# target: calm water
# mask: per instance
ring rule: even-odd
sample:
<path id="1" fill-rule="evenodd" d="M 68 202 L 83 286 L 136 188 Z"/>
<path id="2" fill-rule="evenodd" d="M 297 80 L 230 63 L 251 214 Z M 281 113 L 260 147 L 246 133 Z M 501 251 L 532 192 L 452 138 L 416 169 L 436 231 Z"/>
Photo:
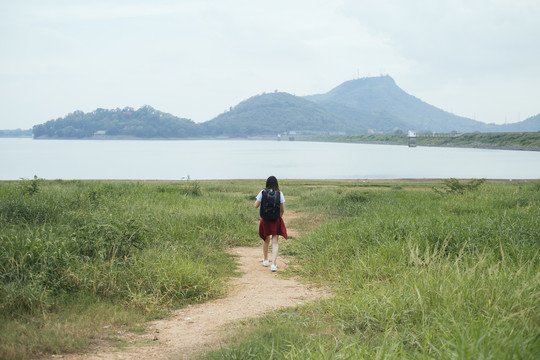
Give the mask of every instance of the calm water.
<path id="1" fill-rule="evenodd" d="M 147 180 L 177 180 L 189 177 L 194 180 L 215 179 L 264 179 L 271 174 L 285 179 L 386 179 L 409 178 L 445 178 L 540 179 L 540 152 L 424 147 L 409 148 L 404 146 L 275 141 L 195 140 L 185 141 L 43 140 L 0 138 L 0 180 L 16 180 L 36 176 L 47 179 L 124 179 Z"/>

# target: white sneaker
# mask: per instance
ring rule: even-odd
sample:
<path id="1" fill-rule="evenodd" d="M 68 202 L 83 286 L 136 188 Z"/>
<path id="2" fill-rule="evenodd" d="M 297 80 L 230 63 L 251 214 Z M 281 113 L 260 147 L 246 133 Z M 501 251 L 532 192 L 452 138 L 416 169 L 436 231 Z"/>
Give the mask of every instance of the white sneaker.
<path id="1" fill-rule="evenodd" d="M 263 266 L 266 267 L 270 266 L 269 265 L 269 260 L 263 260 L 262 263 L 263 261 Z"/>
<path id="2" fill-rule="evenodd" d="M 272 272 L 276 272 L 277 270 L 277 266 L 273 264 L 271 266 L 271 270 Z"/>

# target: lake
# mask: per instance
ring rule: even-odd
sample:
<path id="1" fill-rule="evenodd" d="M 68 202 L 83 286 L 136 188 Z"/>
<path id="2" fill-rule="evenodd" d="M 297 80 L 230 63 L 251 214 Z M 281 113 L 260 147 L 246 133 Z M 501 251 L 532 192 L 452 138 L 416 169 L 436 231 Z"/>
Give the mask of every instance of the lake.
<path id="1" fill-rule="evenodd" d="M 273 174 L 279 179 L 392 179 L 415 178 L 452 178 L 521 179 L 540 179 L 540 152 L 454 148 L 422 147 L 410 148 L 406 146 L 259 140 L 37 140 L 28 138 L 0 138 L 0 180 L 14 180 L 37 177 L 47 179 L 111 179 L 162 180 L 263 179 Z"/>

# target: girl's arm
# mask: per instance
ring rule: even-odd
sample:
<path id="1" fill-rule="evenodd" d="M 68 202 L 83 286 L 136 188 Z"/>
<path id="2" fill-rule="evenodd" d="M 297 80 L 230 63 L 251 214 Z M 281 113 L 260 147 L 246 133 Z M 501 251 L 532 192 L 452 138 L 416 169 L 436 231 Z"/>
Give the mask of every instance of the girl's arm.
<path id="1" fill-rule="evenodd" d="M 254 204 L 254 207 L 257 208 L 260 206 L 261 202 L 258 200 L 256 200 Z"/>

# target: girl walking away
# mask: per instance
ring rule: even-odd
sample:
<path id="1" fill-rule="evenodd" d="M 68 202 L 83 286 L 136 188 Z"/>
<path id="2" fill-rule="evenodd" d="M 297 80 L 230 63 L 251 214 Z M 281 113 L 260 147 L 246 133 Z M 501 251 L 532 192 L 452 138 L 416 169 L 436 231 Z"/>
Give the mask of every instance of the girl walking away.
<path id="1" fill-rule="evenodd" d="M 282 192 L 279 189 L 278 181 L 275 176 L 271 176 L 267 179 L 265 189 L 261 190 L 257 196 L 254 206 L 256 208 L 260 208 L 260 214 L 261 218 L 259 226 L 259 235 L 263 240 L 263 266 L 268 267 L 269 263 L 268 258 L 268 253 L 270 241 L 272 242 L 272 260 L 271 271 L 277 271 L 278 239 L 281 236 L 287 239 L 287 231 L 282 216 L 284 212 L 284 207 L 285 199 Z"/>

